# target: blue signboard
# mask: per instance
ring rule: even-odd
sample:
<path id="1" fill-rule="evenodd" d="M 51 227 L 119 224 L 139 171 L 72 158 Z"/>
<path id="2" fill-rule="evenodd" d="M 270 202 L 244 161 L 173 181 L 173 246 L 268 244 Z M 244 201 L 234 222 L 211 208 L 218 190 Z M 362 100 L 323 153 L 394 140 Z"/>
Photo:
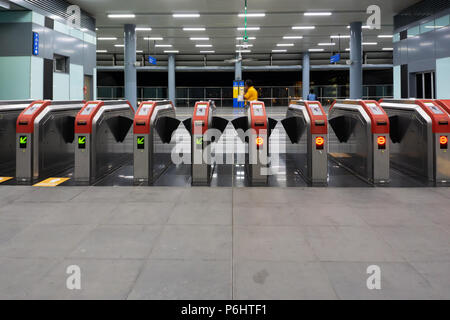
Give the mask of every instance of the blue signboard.
<path id="1" fill-rule="evenodd" d="M 150 55 L 148 59 L 150 64 L 152 65 L 156 65 L 157 63 L 157 59 L 153 57 L 151 57 Z"/>
<path id="2" fill-rule="evenodd" d="M 337 54 L 333 56 L 332 56 L 330 60 L 330 63 L 336 63 L 340 61 L 341 59 L 341 54 Z"/>
<path id="3" fill-rule="evenodd" d="M 33 32 L 33 51 L 32 53 L 34 56 L 38 56 L 39 54 L 39 33 L 35 32 Z"/>

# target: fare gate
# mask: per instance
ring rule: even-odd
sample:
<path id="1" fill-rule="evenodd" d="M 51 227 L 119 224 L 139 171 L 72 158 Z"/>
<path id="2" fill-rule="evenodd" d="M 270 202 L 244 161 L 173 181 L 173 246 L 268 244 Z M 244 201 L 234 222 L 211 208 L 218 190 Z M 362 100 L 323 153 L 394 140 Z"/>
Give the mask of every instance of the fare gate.
<path id="1" fill-rule="evenodd" d="M 131 129 L 135 115 L 134 110 L 128 101 L 119 100 L 121 101 L 97 101 L 87 102 L 77 116 L 75 122 L 75 137 L 77 145 L 75 149 L 75 181 L 79 184 L 92 184 L 133 159 L 133 137 Z"/>
<path id="2" fill-rule="evenodd" d="M 450 155 L 448 151 L 448 139 L 450 135 L 449 114 L 434 100 L 423 100 L 407 99 L 405 100 L 385 100 L 381 101 L 381 105 L 388 115 L 391 123 L 391 137 L 392 141 L 391 162 L 393 166 L 409 174 L 423 177 L 427 179 L 431 182 L 446 183 L 450 182 Z"/>
<path id="3" fill-rule="evenodd" d="M 30 183 L 37 179 L 47 177 L 51 174 L 59 173 L 73 167 L 74 159 L 74 126 L 75 118 L 77 114 L 83 106 L 83 102 L 79 101 L 35 101 L 21 113 L 17 120 L 16 131 L 16 178 L 19 183 Z"/>
<path id="4" fill-rule="evenodd" d="M 15 175 L 16 167 L 16 129 L 17 119 L 24 109 L 28 107 L 33 101 L 28 100 L 26 101 L 0 101 L 0 176 L 11 176 Z"/>
<path id="5" fill-rule="evenodd" d="M 248 145 L 248 151 L 246 154 L 246 170 L 251 185 L 267 185 L 270 172 L 270 166 L 269 153 L 270 149 L 269 140 L 271 133 L 275 128 L 277 124 L 277 121 L 267 116 L 265 105 L 263 102 L 256 101 L 251 103 L 247 109 L 247 116 L 238 118 L 232 121 L 234 127 L 237 131 L 242 141 Z"/>
<path id="6" fill-rule="evenodd" d="M 390 167 L 389 156 L 390 152 L 389 133 L 389 119 L 386 113 L 377 101 L 351 100 L 336 100 L 330 108 L 328 119 L 331 126 L 338 140 L 338 150 L 330 151 L 333 159 L 360 177 L 372 183 L 379 184 L 389 183 L 390 177 Z"/>
<path id="7" fill-rule="evenodd" d="M 171 142 L 173 134 L 177 129 L 180 123 L 176 118 L 176 113 L 172 101 L 142 102 L 137 111 L 134 121 L 134 183 L 139 184 L 144 183 L 151 184 L 172 164 L 171 153 L 174 146 Z"/>
<path id="8" fill-rule="evenodd" d="M 185 120 L 183 123 L 191 136 L 191 165 L 192 185 L 196 186 L 209 185 L 211 182 L 214 166 L 212 154 L 212 144 L 218 141 L 228 125 L 228 120 L 218 117 L 214 115 L 216 109 L 214 103 L 210 101 L 206 102 L 197 102 L 194 108 L 193 117 Z"/>
<path id="9" fill-rule="evenodd" d="M 294 153 L 295 160 L 302 174 L 308 182 L 314 185 L 322 185 L 327 184 L 328 180 L 328 123 L 326 114 L 320 102 L 312 101 L 293 101 L 288 108 L 286 118 L 282 122 L 291 143 L 300 146 L 306 143 L 306 152 Z"/>

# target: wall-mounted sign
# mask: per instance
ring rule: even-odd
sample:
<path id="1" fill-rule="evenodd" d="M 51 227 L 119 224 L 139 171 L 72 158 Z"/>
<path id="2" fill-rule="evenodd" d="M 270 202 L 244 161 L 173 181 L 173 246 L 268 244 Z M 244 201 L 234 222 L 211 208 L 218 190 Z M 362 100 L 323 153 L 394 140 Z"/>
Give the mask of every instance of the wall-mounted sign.
<path id="1" fill-rule="evenodd" d="M 330 59 L 330 63 L 336 63 L 340 61 L 341 59 L 341 54 L 335 54 L 337 55 L 333 55 Z"/>
<path id="2" fill-rule="evenodd" d="M 149 56 L 148 60 L 151 65 L 156 65 L 157 63 L 157 59 L 153 57 Z"/>
<path id="3" fill-rule="evenodd" d="M 32 53 L 34 56 L 38 56 L 39 54 L 39 33 L 35 32 L 33 32 L 33 51 Z"/>

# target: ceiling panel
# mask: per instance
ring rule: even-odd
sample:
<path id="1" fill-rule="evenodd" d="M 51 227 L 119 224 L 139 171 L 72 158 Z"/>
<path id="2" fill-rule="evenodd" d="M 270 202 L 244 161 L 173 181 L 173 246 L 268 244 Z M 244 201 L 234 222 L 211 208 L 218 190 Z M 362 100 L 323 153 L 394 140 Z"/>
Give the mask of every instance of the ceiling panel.
<path id="1" fill-rule="evenodd" d="M 152 32 L 138 32 L 138 50 L 154 54 L 161 54 L 169 48 L 154 48 L 154 42 L 145 41 L 143 37 L 164 37 L 163 44 L 170 44 L 182 54 L 199 54 L 201 50 L 213 50 L 219 54 L 234 54 L 238 42 L 235 37 L 242 37 L 243 33 L 236 28 L 242 27 L 245 20 L 236 15 L 243 10 L 243 0 L 229 0 L 225 1 L 203 0 L 74 0 L 70 2 L 79 5 L 97 19 L 98 37 L 117 37 L 117 41 L 98 41 L 98 50 L 106 50 L 110 53 L 123 53 L 123 48 L 113 46 L 117 44 L 123 44 L 123 24 L 129 23 L 152 28 Z M 380 51 L 384 48 L 392 46 L 392 39 L 378 39 L 379 34 L 392 34 L 393 26 L 393 15 L 418 2 L 417 0 L 341 0 L 337 1 L 325 0 L 248 0 L 249 12 L 265 12 L 266 18 L 249 18 L 249 26 L 257 26 L 262 28 L 258 31 L 249 31 L 249 36 L 257 38 L 253 42 L 252 53 L 261 53 L 266 54 L 277 48 L 277 43 L 294 43 L 294 47 L 285 48 L 289 53 L 306 51 L 310 48 L 323 48 L 328 52 L 339 50 L 339 42 L 335 39 L 336 45 L 331 47 L 319 47 L 317 43 L 330 42 L 330 35 L 349 35 L 348 24 L 354 21 L 365 21 L 368 16 L 365 11 L 369 5 L 379 5 L 382 10 L 382 30 L 364 30 L 364 42 L 378 42 L 378 45 L 363 47 L 368 51 Z M 107 13 L 135 13 L 136 19 L 109 19 Z M 306 17 L 302 14 L 307 11 L 331 11 L 334 15 L 326 17 Z M 200 13 L 200 18 L 174 19 L 171 13 L 190 13 Z M 182 27 L 206 27 L 206 32 L 184 32 Z M 302 26 L 313 25 L 317 27 L 313 30 L 292 30 L 292 26 Z M 305 38 L 299 40 L 283 40 L 283 36 L 293 36 L 300 35 Z M 211 41 L 190 41 L 189 37 L 209 37 Z M 341 39 L 340 48 L 345 51 L 349 44 L 348 39 Z M 198 48 L 194 45 L 204 43 L 212 44 L 213 48 Z"/>

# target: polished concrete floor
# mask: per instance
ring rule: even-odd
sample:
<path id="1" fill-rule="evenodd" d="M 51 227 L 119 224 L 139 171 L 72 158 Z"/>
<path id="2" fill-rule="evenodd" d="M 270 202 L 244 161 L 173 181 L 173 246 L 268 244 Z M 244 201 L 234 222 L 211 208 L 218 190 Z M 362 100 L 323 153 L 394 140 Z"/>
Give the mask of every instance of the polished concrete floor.
<path id="1" fill-rule="evenodd" d="M 0 299 L 450 299 L 450 190 L 446 188 L 185 188 L 169 187 L 74 187 L 40 188 L 20 186 L 0 186 Z M 381 290 L 368 290 L 367 285 L 367 268 L 373 265 L 379 266 L 381 271 Z M 81 269 L 81 290 L 68 290 L 67 285 L 67 268 L 74 265 Z"/>

